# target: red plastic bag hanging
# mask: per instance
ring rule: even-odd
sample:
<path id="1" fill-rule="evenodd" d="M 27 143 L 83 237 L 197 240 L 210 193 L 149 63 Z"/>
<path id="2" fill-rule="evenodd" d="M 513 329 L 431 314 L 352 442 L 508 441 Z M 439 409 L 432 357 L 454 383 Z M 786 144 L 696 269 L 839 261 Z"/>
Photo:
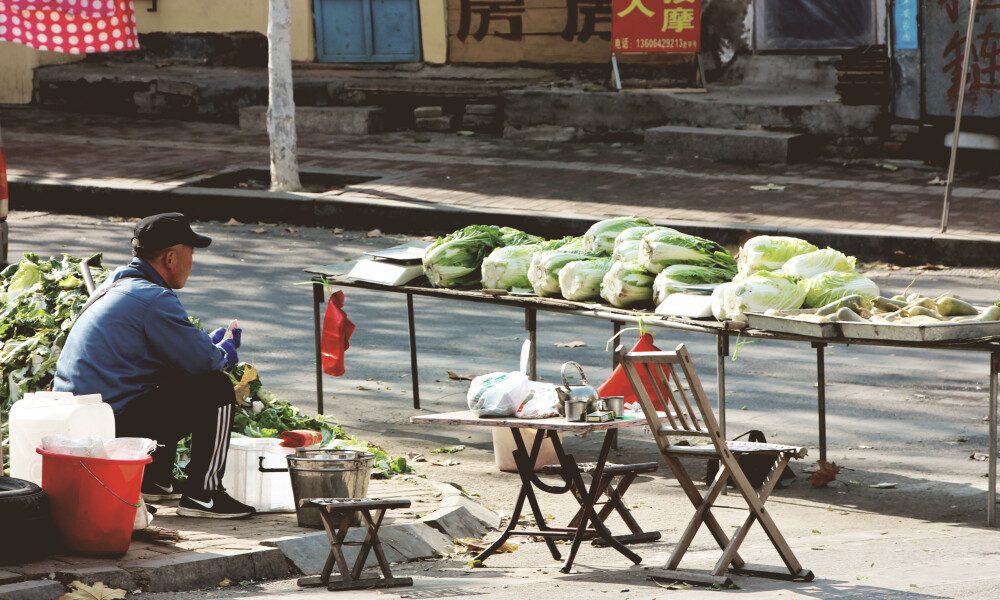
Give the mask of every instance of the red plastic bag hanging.
<path id="1" fill-rule="evenodd" d="M 331 296 L 328 302 L 323 322 L 321 350 L 323 372 L 337 377 L 345 374 L 344 355 L 349 346 L 349 340 L 356 327 L 349 319 L 342 309 L 344 303 L 344 295 L 342 291 L 335 291 Z"/>
<path id="2" fill-rule="evenodd" d="M 634 403 L 639 401 L 631 386 L 622 366 L 617 365 L 607 380 L 598 387 L 598 392 L 601 397 L 612 396 L 624 396 L 626 403 Z M 639 375 L 649 395 L 656 410 L 663 411 L 663 407 L 659 401 L 653 384 L 646 373 L 640 370 Z M 653 343 L 652 335 L 648 333 L 643 333 L 636 344 L 632 347 L 632 351 L 646 352 L 660 350 Z M 657 385 L 663 397 L 667 398 L 665 383 L 657 381 Z"/>

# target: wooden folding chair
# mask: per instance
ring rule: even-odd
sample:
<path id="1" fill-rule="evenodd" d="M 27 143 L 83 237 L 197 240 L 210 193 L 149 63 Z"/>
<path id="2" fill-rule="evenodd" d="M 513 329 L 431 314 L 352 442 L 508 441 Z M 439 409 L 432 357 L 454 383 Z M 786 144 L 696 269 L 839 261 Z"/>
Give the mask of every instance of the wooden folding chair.
<path id="1" fill-rule="evenodd" d="M 777 527 L 764 505 L 789 459 L 805 457 L 806 449 L 790 446 L 725 440 L 686 348 L 682 343 L 675 351 L 627 352 L 624 346 L 618 346 L 616 353 L 639 400 L 658 447 L 696 511 L 664 568 L 647 571 L 650 577 L 704 584 L 731 585 L 728 574 L 742 574 L 810 582 L 814 576 L 811 571 L 803 569 Z M 755 520 L 759 522 L 787 568 L 747 566 L 737 551 Z M 724 552 L 710 574 L 678 569 L 679 564 L 703 523 Z M 729 480 L 746 502 L 749 512 L 730 538 L 712 513 L 713 505 Z M 719 459 L 721 469 L 704 497 L 682 463 L 680 458 Z M 758 490 L 754 490 L 736 459 L 743 454 L 763 454 L 776 456 L 774 466 Z M 700 446 L 681 446 L 670 442 L 671 436 L 708 437 L 713 444 Z M 667 410 L 659 413 L 654 409 L 652 393 Z M 683 378 L 678 377 L 678 365 Z"/>

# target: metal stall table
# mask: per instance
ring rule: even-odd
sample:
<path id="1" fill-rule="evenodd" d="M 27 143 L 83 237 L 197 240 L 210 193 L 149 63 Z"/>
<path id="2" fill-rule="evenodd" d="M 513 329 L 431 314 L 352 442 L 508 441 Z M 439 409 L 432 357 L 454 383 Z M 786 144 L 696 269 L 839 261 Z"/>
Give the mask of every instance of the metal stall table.
<path id="1" fill-rule="evenodd" d="M 391 286 L 350 279 L 345 276 L 342 264 L 304 269 L 312 276 L 315 332 L 317 411 L 323 413 L 323 394 L 321 348 L 321 306 L 325 300 L 324 285 L 368 289 L 405 295 L 406 299 L 410 360 L 414 408 L 420 408 L 413 301 L 413 295 L 522 308 L 525 313 L 525 327 L 530 341 L 529 376 L 536 380 L 536 349 L 537 311 L 593 318 L 610 321 L 617 335 L 622 323 L 637 323 L 641 320 L 644 326 L 716 335 L 717 383 L 717 397 L 720 426 L 726 432 L 726 407 L 725 362 L 729 352 L 729 337 L 736 335 L 747 338 L 809 343 L 816 351 L 817 379 L 817 407 L 820 459 L 825 461 L 827 456 L 825 376 L 824 351 L 829 344 L 860 345 L 982 352 L 990 353 L 989 396 L 989 487 L 987 495 L 987 524 L 992 527 L 997 527 L 996 494 L 997 464 L 997 420 L 998 374 L 1000 370 L 1000 336 L 944 341 L 905 341 L 881 339 L 846 338 L 841 336 L 815 337 L 746 327 L 743 323 L 708 321 L 660 316 L 648 312 L 620 309 L 602 304 L 579 302 L 562 299 L 485 292 L 481 290 L 457 290 L 410 285 Z"/>

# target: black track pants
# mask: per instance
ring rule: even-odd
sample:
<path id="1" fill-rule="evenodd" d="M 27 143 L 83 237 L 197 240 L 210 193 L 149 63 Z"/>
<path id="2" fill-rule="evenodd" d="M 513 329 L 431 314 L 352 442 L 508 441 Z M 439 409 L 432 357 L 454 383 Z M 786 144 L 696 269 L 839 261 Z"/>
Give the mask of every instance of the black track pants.
<path id="1" fill-rule="evenodd" d="M 235 397 L 233 385 L 226 374 L 218 371 L 192 376 L 177 376 L 148 393 L 133 400 L 116 416 L 116 437 L 144 437 L 156 440 L 160 445 L 153 454 L 153 462 L 146 466 L 144 478 L 160 483 L 171 482 L 178 441 L 188 434 L 192 435 L 191 460 L 186 470 L 188 476 L 184 490 L 191 493 L 203 490 L 221 490 L 233 421 Z"/>

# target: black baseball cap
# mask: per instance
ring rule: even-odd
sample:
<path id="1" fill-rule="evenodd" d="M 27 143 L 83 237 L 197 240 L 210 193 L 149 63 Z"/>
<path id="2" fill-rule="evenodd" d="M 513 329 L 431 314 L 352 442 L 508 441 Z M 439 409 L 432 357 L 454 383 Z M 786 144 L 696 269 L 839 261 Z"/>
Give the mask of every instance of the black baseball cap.
<path id="1" fill-rule="evenodd" d="M 188 218 L 183 214 L 174 212 L 154 215 L 144 218 L 138 222 L 134 229 L 133 241 L 135 245 L 144 250 L 153 252 L 179 244 L 189 245 L 198 248 L 204 248 L 209 246 L 212 238 L 194 232 L 191 228 Z"/>

